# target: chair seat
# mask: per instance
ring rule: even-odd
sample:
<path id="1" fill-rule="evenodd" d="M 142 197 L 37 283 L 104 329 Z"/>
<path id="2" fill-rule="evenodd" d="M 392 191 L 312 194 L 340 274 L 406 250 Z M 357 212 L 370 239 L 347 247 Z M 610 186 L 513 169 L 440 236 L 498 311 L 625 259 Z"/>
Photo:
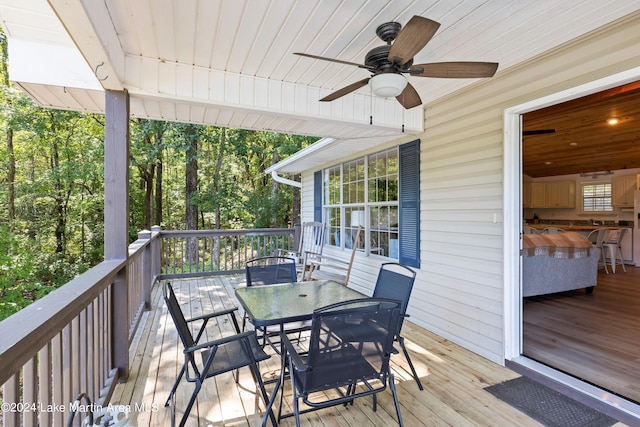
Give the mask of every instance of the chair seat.
<path id="1" fill-rule="evenodd" d="M 221 345 L 215 349 L 216 353 L 212 363 L 207 373 L 207 377 L 213 376 L 240 368 L 253 363 L 249 356 L 245 351 L 243 343 L 239 340 L 235 340 Z M 256 362 L 261 362 L 271 357 L 264 351 L 253 334 L 248 340 L 254 357 Z M 209 347 L 201 352 L 202 364 L 206 363 L 212 350 Z"/>
<path id="2" fill-rule="evenodd" d="M 382 376 L 379 374 L 380 366 L 373 366 L 369 364 L 365 358 L 360 356 L 358 351 L 354 349 L 353 354 L 347 361 L 338 361 L 329 365 L 318 366 L 304 378 L 311 384 L 318 384 L 318 386 L 310 388 L 306 390 L 308 394 L 351 385 L 359 381 L 382 380 Z M 294 370 L 296 377 L 294 382 L 301 392 L 303 387 L 302 376 L 298 371 Z M 306 365 L 307 360 L 307 356 L 300 356 Z M 345 372 L 349 373 L 345 378 Z"/>

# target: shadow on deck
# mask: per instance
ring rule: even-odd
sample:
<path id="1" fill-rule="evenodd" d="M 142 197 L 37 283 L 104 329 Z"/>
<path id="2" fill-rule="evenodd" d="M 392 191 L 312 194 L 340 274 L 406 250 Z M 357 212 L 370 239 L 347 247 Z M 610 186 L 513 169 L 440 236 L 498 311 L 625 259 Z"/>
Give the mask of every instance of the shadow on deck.
<path id="1" fill-rule="evenodd" d="M 404 424 L 408 426 L 440 426 L 447 425 L 464 426 L 540 426 L 537 422 L 483 390 L 484 387 L 517 377 L 517 373 L 487 360 L 406 321 L 403 333 L 417 371 L 425 387 L 425 391 L 420 392 L 401 354 L 393 357 L 393 366 Z M 152 310 L 146 313 L 132 343 L 130 355 L 130 375 L 128 381 L 117 386 L 111 400 L 112 404 L 129 405 L 130 410 L 129 421 L 132 426 L 167 426 L 171 424 L 171 410 L 163 406 L 183 361 L 182 348 L 178 341 L 177 333 L 165 307 L 160 286 L 156 286 L 152 292 Z M 240 370 L 240 380 L 238 385 L 230 373 L 206 380 L 191 413 L 188 425 L 215 426 L 260 425 L 265 404 L 259 399 L 249 369 Z M 207 312 L 236 305 L 233 290 L 244 285 L 244 276 L 235 275 L 172 281 L 187 318 Z M 371 398 L 358 399 L 352 407 L 339 406 L 304 415 L 301 420 L 303 425 L 323 425 L 382 426 L 397 425 L 393 400 L 389 391 L 379 395 L 377 412 L 371 410 Z M 183 380 L 176 393 L 176 419 L 181 417 L 194 386 Z M 210 324 L 205 340 L 233 333 L 232 325 L 227 321 Z M 261 370 L 265 379 L 273 378 L 279 372 L 279 359 L 276 355 L 261 364 Z M 295 425 L 295 419 L 289 418 L 281 422 L 282 427 Z M 291 400 L 285 396 L 285 405 L 291 405 Z M 267 385 L 268 393 L 274 387 Z M 289 397 L 290 385 L 286 384 Z"/>

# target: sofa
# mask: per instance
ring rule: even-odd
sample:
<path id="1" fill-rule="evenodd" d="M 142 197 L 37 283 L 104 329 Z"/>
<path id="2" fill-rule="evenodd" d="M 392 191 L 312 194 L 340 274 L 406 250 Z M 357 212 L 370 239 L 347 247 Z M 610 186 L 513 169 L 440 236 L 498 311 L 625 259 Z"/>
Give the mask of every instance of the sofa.
<path id="1" fill-rule="evenodd" d="M 522 286 L 522 296 L 527 297 L 555 293 L 584 288 L 587 293 L 592 293 L 597 283 L 598 264 L 600 257 L 600 249 L 593 246 L 586 237 L 574 232 L 561 233 L 544 235 L 528 234 L 523 235 Z"/>

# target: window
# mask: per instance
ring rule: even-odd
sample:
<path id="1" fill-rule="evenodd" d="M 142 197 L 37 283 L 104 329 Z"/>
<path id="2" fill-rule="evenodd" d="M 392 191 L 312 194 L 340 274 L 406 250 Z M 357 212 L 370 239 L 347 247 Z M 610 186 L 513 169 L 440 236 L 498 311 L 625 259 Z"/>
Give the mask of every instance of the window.
<path id="1" fill-rule="evenodd" d="M 398 147 L 390 149 L 332 167 L 324 171 L 325 220 L 328 228 L 327 244 L 351 249 L 359 225 L 366 231 L 361 236 L 359 247 L 366 248 L 372 253 L 398 259 Z M 345 240 L 340 238 L 346 236 Z"/>
<path id="2" fill-rule="evenodd" d="M 397 259 L 401 264 L 420 268 L 420 139 L 385 150 L 316 172 L 313 177 L 322 176 L 321 183 L 314 183 L 314 201 L 321 198 L 323 219 L 327 227 L 325 240 L 325 244 L 348 249 L 352 248 L 358 226 L 362 226 L 364 231 L 359 242 L 359 247 L 368 253 Z"/>
<path id="3" fill-rule="evenodd" d="M 612 192 L 610 183 L 592 183 L 588 184 L 583 184 L 582 188 L 583 212 L 608 212 L 613 210 L 611 203 Z"/>
<path id="4" fill-rule="evenodd" d="M 369 156 L 368 163 L 368 199 L 369 203 L 371 252 L 397 259 L 398 255 L 398 152 L 396 148 L 378 153 Z"/>

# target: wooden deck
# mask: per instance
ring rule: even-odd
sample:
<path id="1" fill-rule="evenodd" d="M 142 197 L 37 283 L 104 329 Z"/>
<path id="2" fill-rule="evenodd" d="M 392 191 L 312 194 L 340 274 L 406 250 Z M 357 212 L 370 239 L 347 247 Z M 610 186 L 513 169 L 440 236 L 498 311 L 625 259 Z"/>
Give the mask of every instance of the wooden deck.
<path id="1" fill-rule="evenodd" d="M 541 426 L 537 422 L 483 390 L 484 387 L 517 377 L 517 373 L 489 361 L 406 321 L 403 331 L 413 361 L 425 387 L 425 391 L 419 391 L 408 370 L 403 355 L 394 355 L 393 364 L 403 419 L 406 426 Z M 146 313 L 132 346 L 130 364 L 131 372 L 127 382 L 118 385 L 111 400 L 113 404 L 130 405 L 129 421 L 131 426 L 163 426 L 171 424 L 171 409 L 163 406 L 183 360 L 176 331 L 163 302 L 161 289 L 157 286 L 152 292 L 152 310 Z M 205 383 L 191 412 L 189 426 L 259 426 L 265 405 L 258 397 L 249 369 L 242 369 L 238 387 L 230 373 L 210 379 Z M 378 410 L 373 412 L 369 398 L 358 399 L 354 406 L 329 408 L 302 416 L 302 424 L 312 426 L 384 426 L 397 425 L 393 401 L 390 392 L 380 393 Z M 245 285 L 241 276 L 226 276 L 213 278 L 184 280 L 173 283 L 187 317 L 234 305 L 233 288 Z M 176 420 L 180 418 L 193 390 L 193 384 L 183 381 L 178 388 L 176 399 Z M 273 378 L 278 369 L 280 360 L 275 356 L 260 365 L 265 379 Z M 232 331 L 230 322 L 211 325 L 207 332 L 209 340 Z M 296 425 L 292 417 L 281 421 L 282 426 Z M 291 400 L 285 397 L 285 405 L 291 405 Z"/>

